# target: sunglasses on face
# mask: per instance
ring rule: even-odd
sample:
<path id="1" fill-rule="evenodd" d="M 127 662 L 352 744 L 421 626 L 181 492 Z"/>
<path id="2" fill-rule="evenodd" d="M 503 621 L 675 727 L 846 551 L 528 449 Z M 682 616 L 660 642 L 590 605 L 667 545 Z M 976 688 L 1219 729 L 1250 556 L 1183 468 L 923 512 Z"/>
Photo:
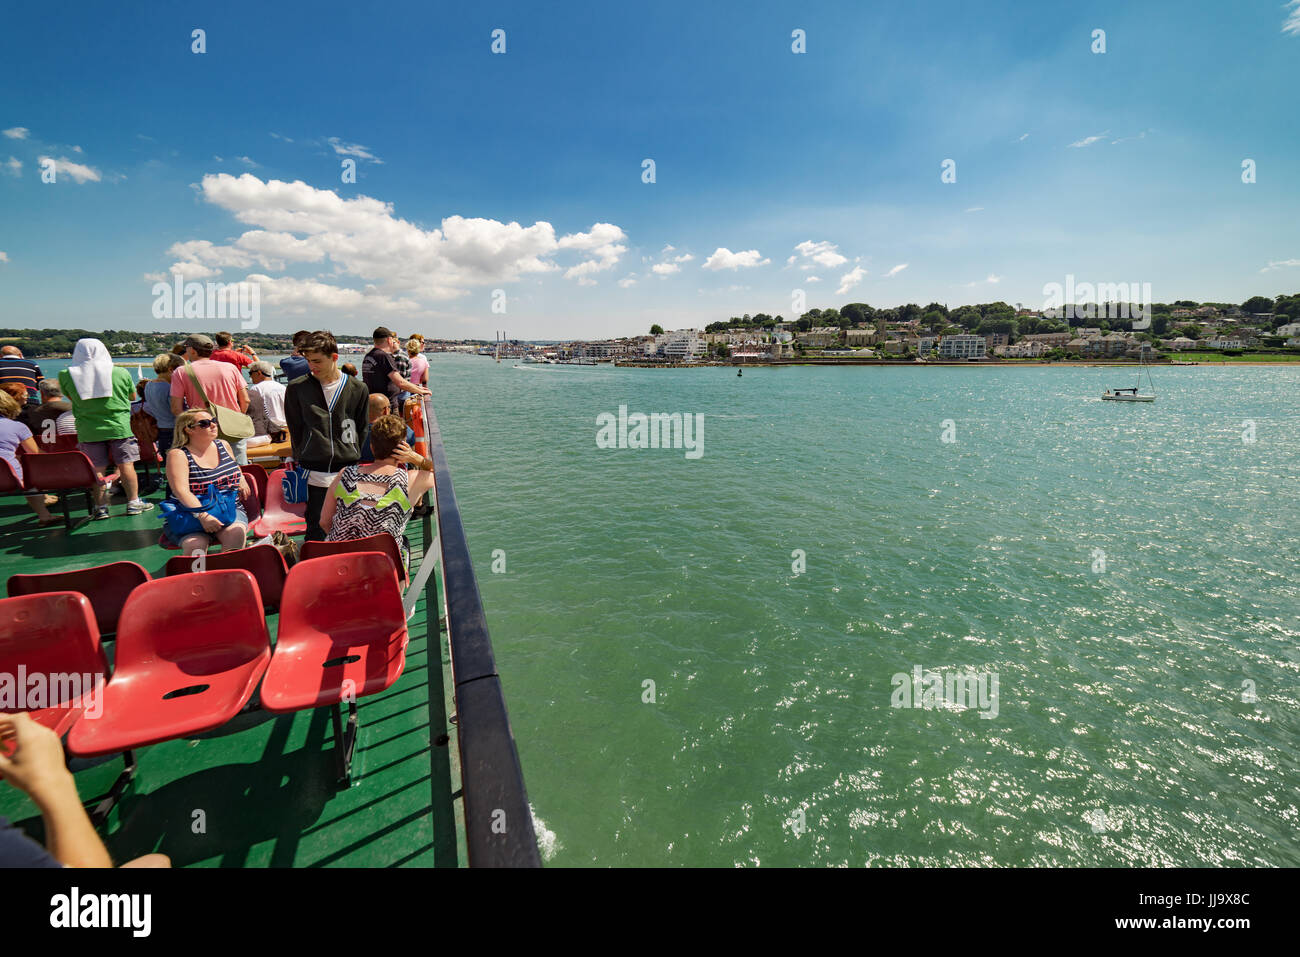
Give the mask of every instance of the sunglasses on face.
<path id="1" fill-rule="evenodd" d="M 201 428 L 210 428 L 215 426 L 216 422 L 211 419 L 204 419 L 200 420 L 197 420 L 192 427 Z"/>

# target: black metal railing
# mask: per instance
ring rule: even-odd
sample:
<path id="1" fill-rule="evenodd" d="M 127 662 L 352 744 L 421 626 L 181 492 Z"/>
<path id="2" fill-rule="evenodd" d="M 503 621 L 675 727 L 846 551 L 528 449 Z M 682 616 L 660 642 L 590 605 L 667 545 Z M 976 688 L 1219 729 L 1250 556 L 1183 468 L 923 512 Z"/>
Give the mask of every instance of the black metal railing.
<path id="1" fill-rule="evenodd" d="M 430 457 L 434 465 L 436 508 L 441 571 L 454 691 L 468 862 L 470 867 L 540 867 L 541 862 L 521 768 L 467 542 L 445 454 L 441 432 L 428 397 L 421 400 Z M 434 694 L 441 648 L 438 640 L 429 643 L 430 719 L 436 724 L 436 710 L 444 708 L 440 682 Z M 426 586 L 426 616 L 432 624 L 428 633 L 437 640 L 440 609 L 436 577 L 430 574 Z M 425 517 L 425 561 L 432 553 L 429 518 Z"/>

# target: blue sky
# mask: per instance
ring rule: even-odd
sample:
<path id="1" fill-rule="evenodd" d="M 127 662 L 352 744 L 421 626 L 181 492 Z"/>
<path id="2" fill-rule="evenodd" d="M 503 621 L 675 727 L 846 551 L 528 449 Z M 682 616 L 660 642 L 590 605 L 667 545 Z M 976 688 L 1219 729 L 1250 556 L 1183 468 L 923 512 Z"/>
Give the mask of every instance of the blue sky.
<path id="1" fill-rule="evenodd" d="M 1226 301 L 1300 291 L 1300 158 L 1294 78 L 1300 59 L 1300 1 L 1229 3 L 516 3 L 450 9 L 430 4 L 77 5 L 54 14 L 36 4 L 10 6 L 0 46 L 0 326 L 139 329 L 188 326 L 152 317 L 152 283 L 175 269 L 191 280 L 260 283 L 263 329 L 331 328 L 349 334 L 383 324 L 432 336 L 546 338 L 635 334 L 655 323 L 678 329 L 748 312 L 791 315 L 793 290 L 803 289 L 808 306 L 995 301 L 1041 305 L 1046 282 L 1150 282 L 1154 298 Z M 42 183 L 40 157 L 55 161 L 56 182 Z M 357 183 L 341 182 L 343 160 L 357 161 Z M 191 53 L 193 29 L 205 30 L 207 53 Z M 944 159 L 956 161 L 956 183 L 940 182 Z M 505 29 L 506 53 L 490 52 L 495 28 Z M 1257 182 L 1242 183 L 1241 162 L 1255 160 Z M 807 53 L 792 53 L 793 30 L 805 31 Z M 1092 53 L 1094 29 L 1105 29 L 1106 53 Z M 655 183 L 642 182 L 643 159 L 655 160 Z M 491 312 L 495 289 L 504 290 L 505 314 Z"/>

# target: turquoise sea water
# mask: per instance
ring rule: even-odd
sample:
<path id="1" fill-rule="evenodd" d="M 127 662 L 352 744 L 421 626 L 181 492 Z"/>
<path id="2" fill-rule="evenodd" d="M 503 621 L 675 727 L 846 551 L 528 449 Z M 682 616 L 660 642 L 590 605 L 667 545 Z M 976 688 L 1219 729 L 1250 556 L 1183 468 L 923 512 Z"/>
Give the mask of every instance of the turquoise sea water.
<path id="1" fill-rule="evenodd" d="M 435 356 L 431 368 L 436 403 L 545 854 L 552 865 L 792 865 L 1297 865 L 1300 593 L 1297 565 L 1300 369 L 1207 367 L 1156 370 L 1156 404 L 1101 403 L 1104 387 L 1131 384 L 1132 370 L 1085 368 L 822 368 L 661 370 L 516 366 L 475 357 Z M 704 452 L 597 448 L 597 415 L 628 411 L 704 413 Z M 974 708 L 891 708 L 892 677 L 914 669 L 998 674 L 997 717 Z"/>

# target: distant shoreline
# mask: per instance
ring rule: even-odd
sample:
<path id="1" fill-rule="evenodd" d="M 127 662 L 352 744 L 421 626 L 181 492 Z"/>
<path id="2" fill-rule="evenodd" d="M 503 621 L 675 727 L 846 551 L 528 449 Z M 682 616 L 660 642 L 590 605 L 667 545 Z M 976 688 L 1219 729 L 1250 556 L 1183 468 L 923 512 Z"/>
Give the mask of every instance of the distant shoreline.
<path id="1" fill-rule="evenodd" d="M 625 368 L 671 369 L 694 368 L 757 368 L 800 366 L 866 366 L 904 368 L 1011 368 L 1034 367 L 1078 368 L 1142 368 L 1137 361 L 1106 362 L 1102 361 L 1052 361 L 1046 362 L 1034 360 L 989 362 L 935 361 L 918 362 L 910 361 L 836 359 L 801 359 L 768 361 L 749 363 L 683 363 L 615 362 L 615 366 Z M 1289 367 L 1300 368 L 1300 356 L 1292 360 L 1240 360 L 1236 361 L 1214 360 L 1192 360 L 1186 364 L 1160 362 L 1148 364 L 1149 369 L 1209 367 Z"/>

